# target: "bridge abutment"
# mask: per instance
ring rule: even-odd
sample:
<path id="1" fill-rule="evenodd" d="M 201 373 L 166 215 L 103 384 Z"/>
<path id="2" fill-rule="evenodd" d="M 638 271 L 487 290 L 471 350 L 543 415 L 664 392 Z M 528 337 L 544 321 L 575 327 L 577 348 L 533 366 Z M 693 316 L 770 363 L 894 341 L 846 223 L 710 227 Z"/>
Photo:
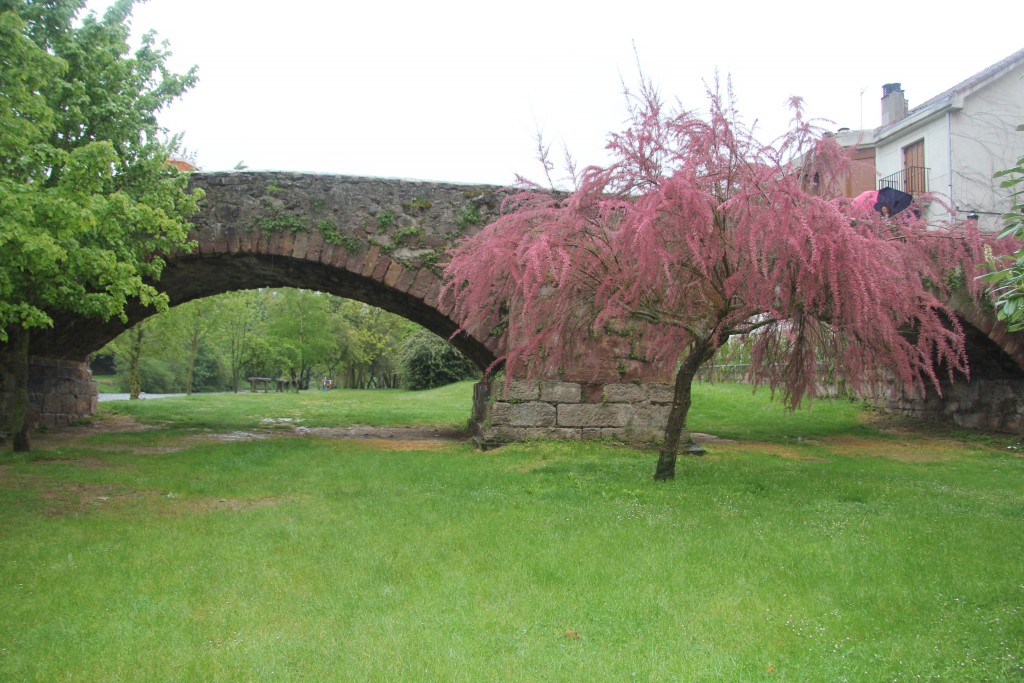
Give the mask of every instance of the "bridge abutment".
<path id="1" fill-rule="evenodd" d="M 645 445 L 658 442 L 662 439 L 673 394 L 672 384 L 601 382 L 496 379 L 482 381 L 475 386 L 473 412 L 470 422 L 470 430 L 479 447 L 490 448 L 513 442 L 540 439 L 583 440 L 609 438 L 636 445 Z"/>
<path id="2" fill-rule="evenodd" d="M 29 395 L 27 419 L 31 429 L 46 429 L 67 426 L 82 418 L 94 415 L 98 405 L 98 391 L 87 362 L 31 356 L 29 360 Z M 13 377 L 9 369 L 10 358 L 5 354 L 0 354 L 0 434 L 8 434 L 13 396 Z"/>

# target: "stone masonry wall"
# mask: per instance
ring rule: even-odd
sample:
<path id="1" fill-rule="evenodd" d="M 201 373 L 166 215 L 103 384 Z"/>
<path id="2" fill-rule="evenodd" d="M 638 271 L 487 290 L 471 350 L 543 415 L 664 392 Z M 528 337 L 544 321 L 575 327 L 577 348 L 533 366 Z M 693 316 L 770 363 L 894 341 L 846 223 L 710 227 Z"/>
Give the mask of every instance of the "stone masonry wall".
<path id="1" fill-rule="evenodd" d="M 662 437 L 673 395 L 672 386 L 666 384 L 609 383 L 586 383 L 562 381 L 495 380 L 478 383 L 475 387 L 473 416 L 470 421 L 471 432 L 482 449 L 511 442 L 534 439 L 554 439 L 577 440 L 611 438 L 638 445 L 659 441 Z"/>
<path id="2" fill-rule="evenodd" d="M 1024 426 L 1024 378 L 977 377 L 969 381 L 943 382 L 943 395 L 939 396 L 933 389 L 923 394 L 917 391 L 909 393 L 894 385 L 880 385 L 860 395 L 867 404 L 884 411 L 920 419 L 950 423 L 966 429 L 980 429 L 1019 434 Z M 746 365 L 732 366 L 706 366 L 698 375 L 699 381 L 749 383 Z M 843 394 L 835 385 L 820 385 L 817 396 L 834 397 Z"/>
<path id="3" fill-rule="evenodd" d="M 52 428 L 71 424 L 77 419 L 95 414 L 98 403 L 98 390 L 86 362 L 30 357 L 28 419 L 31 429 Z M 9 429 L 13 391 L 13 377 L 6 370 L 8 359 L 0 354 L 0 433 L 7 433 Z"/>
<path id="4" fill-rule="evenodd" d="M 1021 433 L 1024 423 L 1022 412 L 1024 408 L 1024 380 L 988 378 L 944 386 L 942 398 L 932 390 L 925 395 L 916 392 L 908 394 L 893 387 L 880 387 L 866 399 L 871 405 L 886 411 L 923 419 L 931 419 L 951 423 L 966 429 L 980 429 L 1011 433 Z"/>

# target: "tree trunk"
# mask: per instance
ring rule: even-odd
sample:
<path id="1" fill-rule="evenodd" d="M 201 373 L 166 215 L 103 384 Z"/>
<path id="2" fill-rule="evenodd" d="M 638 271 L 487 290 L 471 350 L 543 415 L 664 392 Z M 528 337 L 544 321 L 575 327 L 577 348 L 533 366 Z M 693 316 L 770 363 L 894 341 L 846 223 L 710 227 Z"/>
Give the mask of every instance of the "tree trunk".
<path id="1" fill-rule="evenodd" d="M 190 350 L 187 368 L 186 395 L 191 398 L 193 388 L 194 372 L 195 364 L 198 351 L 199 337 L 200 336 L 197 330 L 193 329 L 190 341 Z"/>
<path id="2" fill-rule="evenodd" d="M 28 411 L 29 350 L 30 344 L 30 333 L 23 328 L 15 327 L 11 329 L 10 342 L 14 383 L 14 390 L 11 419 L 12 447 L 15 452 L 27 452 L 31 450 L 29 434 Z"/>
<path id="3" fill-rule="evenodd" d="M 674 479 L 678 448 L 684 432 L 687 444 L 691 440 L 686 425 L 687 418 L 691 403 L 692 382 L 700 367 L 713 356 L 717 348 L 709 340 L 695 345 L 680 367 L 675 378 L 673 399 L 657 464 L 654 479 L 658 481 L 666 481 Z"/>
<path id="4" fill-rule="evenodd" d="M 130 399 L 137 400 L 141 391 L 141 381 L 139 373 L 139 363 L 142 350 L 143 332 L 144 334 L 142 323 L 138 323 L 130 332 L 129 368 L 128 369 L 128 383 Z"/>

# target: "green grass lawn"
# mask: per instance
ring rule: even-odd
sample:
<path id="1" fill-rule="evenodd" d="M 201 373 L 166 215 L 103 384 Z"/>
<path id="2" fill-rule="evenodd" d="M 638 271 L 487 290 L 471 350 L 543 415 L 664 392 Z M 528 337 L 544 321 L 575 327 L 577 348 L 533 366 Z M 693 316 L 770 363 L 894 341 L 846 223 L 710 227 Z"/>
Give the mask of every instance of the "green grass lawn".
<path id="1" fill-rule="evenodd" d="M 330 439 L 270 433 L 232 442 L 221 435 L 259 429 L 261 418 L 300 417 L 305 425 L 381 424 L 450 426 L 463 423 L 469 411 L 470 384 L 430 392 L 310 392 L 298 395 L 234 395 L 106 403 L 98 423 L 129 412 L 156 428 L 47 439 L 28 457 L 4 453 L 0 467 L 0 681 L 887 681 L 891 680 L 1020 681 L 1024 674 L 1024 460 L 1005 447 L 1014 439 L 868 419 L 854 402 L 818 402 L 810 412 L 786 413 L 746 387 L 702 384 L 696 391 L 691 428 L 733 440 L 712 444 L 706 457 L 681 459 L 675 482 L 653 483 L 654 453 L 599 443 L 532 443 L 480 453 L 462 442 Z"/>
<path id="2" fill-rule="evenodd" d="M 328 391 L 283 392 L 224 394 L 218 393 L 147 400 L 103 402 L 101 409 L 106 412 L 131 415 L 142 421 L 180 429 L 250 429 L 265 426 L 267 420 L 301 420 L 301 425 L 308 427 L 343 426 L 347 425 L 465 428 L 471 410 L 472 380 L 428 391 L 374 390 L 341 389 Z"/>
<path id="3" fill-rule="evenodd" d="M 117 376 L 113 375 L 106 375 L 100 376 L 94 375 L 93 379 L 96 383 L 98 391 L 102 394 L 121 393 Z"/>

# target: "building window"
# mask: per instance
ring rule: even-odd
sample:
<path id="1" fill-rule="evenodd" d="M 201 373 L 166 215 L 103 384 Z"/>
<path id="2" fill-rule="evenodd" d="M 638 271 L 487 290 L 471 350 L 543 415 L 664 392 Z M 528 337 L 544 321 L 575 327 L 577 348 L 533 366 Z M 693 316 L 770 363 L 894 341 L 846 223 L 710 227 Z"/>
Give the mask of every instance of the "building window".
<path id="1" fill-rule="evenodd" d="M 924 139 L 915 142 L 903 148 L 904 191 L 912 195 L 916 196 L 927 192 L 927 172 L 924 153 Z"/>

